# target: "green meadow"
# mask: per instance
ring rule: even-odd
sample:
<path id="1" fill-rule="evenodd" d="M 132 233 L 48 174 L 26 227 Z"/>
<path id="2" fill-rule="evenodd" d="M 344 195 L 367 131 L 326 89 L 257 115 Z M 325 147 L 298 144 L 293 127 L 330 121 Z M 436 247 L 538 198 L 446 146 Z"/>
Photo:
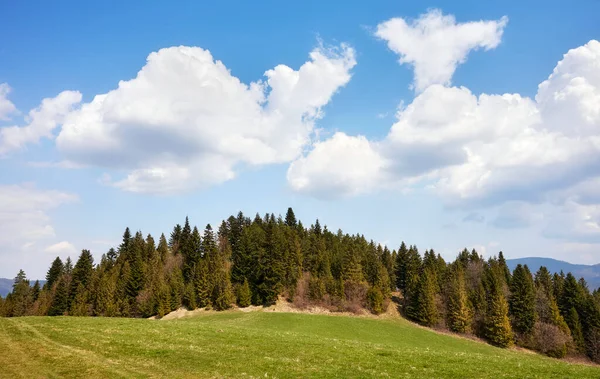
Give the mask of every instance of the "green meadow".
<path id="1" fill-rule="evenodd" d="M 0 378 L 55 378 L 70 377 L 93 378 L 197 377 L 218 378 L 222 377 L 287 378 L 299 377 L 348 378 L 388 377 L 395 378 L 600 378 L 600 367 L 569 363 L 524 351 L 500 349 L 481 343 L 420 328 L 402 319 L 386 319 L 290 313 L 228 311 L 203 313 L 198 316 L 168 321 L 140 319 L 78 317 L 34 317 L 0 318 Z"/>

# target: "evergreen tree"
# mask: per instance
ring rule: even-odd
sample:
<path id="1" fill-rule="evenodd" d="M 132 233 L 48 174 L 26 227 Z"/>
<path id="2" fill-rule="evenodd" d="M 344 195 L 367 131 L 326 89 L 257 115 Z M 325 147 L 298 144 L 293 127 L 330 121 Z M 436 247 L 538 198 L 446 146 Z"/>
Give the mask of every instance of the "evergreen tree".
<path id="1" fill-rule="evenodd" d="M 251 293 L 248 281 L 249 280 L 245 279 L 242 285 L 238 286 L 237 295 L 237 303 L 239 307 L 246 307 L 250 305 L 251 305 Z"/>
<path id="2" fill-rule="evenodd" d="M 164 234 L 161 234 L 161 235 L 157 249 L 157 252 L 162 262 L 164 262 L 169 254 L 169 249 L 168 244 L 166 238 Z"/>
<path id="3" fill-rule="evenodd" d="M 48 313 L 49 316 L 60 316 L 64 314 L 67 310 L 68 304 L 68 295 L 67 284 L 64 276 L 59 279 L 57 284 L 55 293 L 50 307 Z"/>
<path id="4" fill-rule="evenodd" d="M 285 224 L 290 227 L 294 229 L 297 225 L 297 221 L 294 213 L 291 207 L 289 208 L 288 208 L 285 219 Z"/>
<path id="5" fill-rule="evenodd" d="M 470 333 L 472 321 L 472 312 L 469 306 L 463 269 L 460 265 L 456 265 L 451 271 L 447 285 L 446 303 L 447 319 L 447 325 L 450 330 L 457 333 Z"/>
<path id="6" fill-rule="evenodd" d="M 13 285 L 13 289 L 10 297 L 12 305 L 12 312 L 11 316 L 25 316 L 32 302 L 32 297 L 30 285 L 29 280 L 27 280 L 25 272 L 23 270 L 19 270 L 19 272 L 15 278 Z"/>
<path id="7" fill-rule="evenodd" d="M 583 334 L 583 330 L 580 319 L 575 307 L 571 307 L 565 318 L 570 330 L 576 350 L 580 352 L 585 352 L 585 343 Z"/>
<path id="8" fill-rule="evenodd" d="M 516 332 L 522 335 L 527 335 L 532 331 L 536 321 L 535 302 L 535 295 L 533 279 L 528 268 L 519 264 L 514 270 L 510 287 L 510 292 L 509 305 L 513 323 L 513 327 Z"/>
<path id="9" fill-rule="evenodd" d="M 31 294 L 32 300 L 33 302 L 37 301 L 40 294 L 41 288 L 38 280 L 36 280 L 33 287 L 32 286 Z"/>
<path id="10" fill-rule="evenodd" d="M 66 276 L 70 277 L 72 273 L 73 267 L 72 261 L 70 257 L 67 257 L 64 264 L 64 271 L 63 271 Z"/>
<path id="11" fill-rule="evenodd" d="M 205 307 L 210 306 L 211 296 L 211 292 L 210 283 L 209 279 L 208 266 L 205 260 L 202 260 L 199 265 L 197 272 L 196 281 L 197 303 L 198 307 Z"/>
<path id="12" fill-rule="evenodd" d="M 484 322 L 484 337 L 491 343 L 500 347 L 507 347 L 512 345 L 513 341 L 513 334 L 508 315 L 508 304 L 502 290 L 502 282 L 504 278 L 500 279 L 493 269 L 488 267 L 485 273 L 485 277 L 487 296 L 487 307 Z"/>
<path id="13" fill-rule="evenodd" d="M 45 287 L 51 289 L 58 280 L 63 273 L 63 263 L 60 257 L 56 257 L 56 258 L 52 263 L 47 273 Z"/>
<path id="14" fill-rule="evenodd" d="M 407 315 L 414 320 L 419 323 L 426 326 L 432 326 L 436 324 L 438 317 L 435 301 L 435 286 L 433 275 L 427 268 L 421 273 L 419 280 L 409 304 L 410 304 L 407 310 Z"/>
<path id="15" fill-rule="evenodd" d="M 132 236 L 129 227 L 126 227 L 126 231 L 125 229 L 122 239 L 122 242 L 118 250 L 118 259 L 127 261 L 131 260 L 130 256 L 132 248 Z"/>
<path id="16" fill-rule="evenodd" d="M 508 267 L 502 251 L 500 251 L 498 255 L 498 261 L 501 271 L 502 271 L 504 280 L 506 284 L 510 286 L 511 282 L 511 273 Z"/>
<path id="17" fill-rule="evenodd" d="M 419 254 L 418 249 L 414 246 L 410 246 L 408 250 L 406 261 L 404 276 L 404 283 L 403 294 L 405 301 L 410 302 L 411 297 L 415 291 L 420 279 L 419 275 L 421 271 L 421 258 Z"/>
<path id="18" fill-rule="evenodd" d="M 375 314 L 380 314 L 384 312 L 384 297 L 381 290 L 377 287 L 370 287 L 367 293 L 367 300 L 369 309 Z"/>
<path id="19" fill-rule="evenodd" d="M 181 225 L 177 224 L 174 228 L 170 235 L 169 244 L 170 249 L 172 250 L 175 255 L 179 252 L 179 246 L 181 241 L 182 233 L 182 229 Z"/>
<path id="20" fill-rule="evenodd" d="M 70 284 L 68 305 L 69 309 L 77 293 L 77 289 L 81 286 L 84 290 L 91 282 L 93 271 L 93 257 L 89 250 L 82 250 L 78 260 L 72 272 L 72 278 Z"/>
<path id="21" fill-rule="evenodd" d="M 408 255 L 408 250 L 403 240 L 400 247 L 397 252 L 395 265 L 396 273 L 396 286 L 400 291 L 404 292 L 406 288 L 406 274 Z"/>

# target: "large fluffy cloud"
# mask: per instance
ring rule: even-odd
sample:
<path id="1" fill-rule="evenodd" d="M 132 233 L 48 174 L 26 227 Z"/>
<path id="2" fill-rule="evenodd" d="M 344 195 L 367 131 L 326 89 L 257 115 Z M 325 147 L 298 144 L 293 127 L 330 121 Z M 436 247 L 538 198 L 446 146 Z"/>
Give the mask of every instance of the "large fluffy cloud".
<path id="1" fill-rule="evenodd" d="M 413 85 L 417 91 L 421 91 L 433 84 L 449 84 L 453 74 L 459 64 L 465 62 L 469 51 L 481 48 L 487 50 L 497 48 L 508 20 L 505 16 L 498 20 L 457 23 L 453 15 L 443 15 L 440 10 L 432 10 L 416 19 L 410 22 L 402 18 L 394 18 L 377 25 L 376 36 L 386 41 L 389 48 L 400 56 L 400 63 L 413 65 L 415 77 Z"/>
<path id="2" fill-rule="evenodd" d="M 28 125 L 22 126 L 11 126 L 0 128 L 0 156 L 5 155 L 11 151 L 18 150 L 31 143 L 36 143 L 42 138 L 52 138 L 54 130 L 63 122 L 65 117 L 73 108 L 77 104 L 81 101 L 81 94 L 76 91 L 63 91 L 57 97 L 44 99 L 38 107 L 30 111 L 26 119 Z M 2 117 L 2 88 L 0 84 L 0 120 Z"/>
<path id="3" fill-rule="evenodd" d="M 573 233 L 584 237 L 597 230 L 597 225 L 590 220 L 600 199 L 596 194 L 600 180 L 600 42 L 594 40 L 567 52 L 547 80 L 540 84 L 534 99 L 515 94 L 474 94 L 467 88 L 432 84 L 417 96 L 411 104 L 399 110 L 396 122 L 385 139 L 378 141 L 367 141 L 360 137 L 346 136 L 318 143 L 313 151 L 292 164 L 288 172 L 288 179 L 293 189 L 317 196 L 330 189 L 328 196 L 361 192 L 412 180 L 433 190 L 444 199 L 447 205 L 473 208 L 510 202 L 549 203 L 567 215 L 572 225 L 579 219 L 578 226 L 573 226 Z M 333 165 L 343 159 L 345 152 L 360 147 L 369 152 L 370 159 L 365 159 L 360 169 L 352 173 L 352 181 L 342 180 L 350 175 L 339 167 L 331 171 Z M 508 226 L 518 213 L 512 211 L 500 216 L 498 225 Z M 345 183 L 347 187 L 331 189 L 329 183 Z M 370 178 L 378 178 L 375 186 Z M 324 152 L 326 146 L 336 146 Z"/>
<path id="4" fill-rule="evenodd" d="M 0 253 L 0 261 L 2 261 L 2 271 L 0 276 L 9 275 L 14 275 L 22 265 L 33 264 L 35 259 L 39 259 L 44 248 L 41 244 L 48 244 L 55 236 L 55 232 L 49 212 L 63 204 L 74 202 L 78 199 L 76 195 L 59 191 L 39 189 L 29 184 L 21 185 L 0 185 L 0 245 L 2 249 Z M 56 249 L 51 249 L 49 253 L 57 253 Z"/>
<path id="5" fill-rule="evenodd" d="M 310 53 L 310 59 L 297 70 L 281 64 L 265 72 L 265 80 L 245 84 L 231 74 L 223 63 L 213 58 L 209 51 L 196 47 L 174 47 L 162 49 L 149 55 L 146 64 L 133 80 L 121 81 L 115 90 L 97 96 L 67 117 L 57 140 L 58 149 L 72 162 L 128 171 L 127 176 L 110 183 L 125 190 L 137 192 L 168 193 L 223 182 L 235 176 L 237 166 L 287 162 L 295 159 L 310 140 L 316 120 L 322 117 L 322 107 L 328 103 L 336 91 L 350 80 L 350 71 L 355 64 L 354 49 L 344 45 L 329 49 L 320 47 Z"/>

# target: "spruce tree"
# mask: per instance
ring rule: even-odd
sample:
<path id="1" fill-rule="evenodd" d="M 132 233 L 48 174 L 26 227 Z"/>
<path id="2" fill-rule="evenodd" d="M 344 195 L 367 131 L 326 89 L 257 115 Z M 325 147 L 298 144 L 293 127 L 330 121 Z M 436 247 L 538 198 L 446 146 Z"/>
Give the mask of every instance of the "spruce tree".
<path id="1" fill-rule="evenodd" d="M 92 278 L 93 270 L 93 258 L 89 250 L 82 250 L 78 260 L 74 268 L 73 267 L 72 278 L 70 284 L 68 307 L 70 308 L 75 297 L 76 296 L 78 287 L 81 286 L 85 289 L 91 282 Z"/>
<path id="2" fill-rule="evenodd" d="M 396 275 L 395 274 L 396 280 L 396 286 L 400 291 L 404 292 L 406 288 L 406 273 L 408 254 L 408 250 L 403 240 L 400 247 L 397 252 L 395 265 Z"/>
<path id="3" fill-rule="evenodd" d="M 463 269 L 460 265 L 456 265 L 449 275 L 446 291 L 446 299 L 447 325 L 450 330 L 457 333 L 470 333 L 472 321 L 472 312 L 469 306 L 464 276 Z"/>
<path id="4" fill-rule="evenodd" d="M 32 302 L 32 296 L 31 292 L 30 283 L 27 279 L 24 270 L 20 270 L 14 280 L 12 293 L 11 294 L 12 312 L 11 316 L 25 316 Z"/>
<path id="5" fill-rule="evenodd" d="M 244 281 L 239 287 L 238 285 L 237 294 L 237 303 L 239 307 L 247 307 L 252 304 L 251 303 L 251 293 L 248 281 L 247 279 L 244 279 Z"/>
<path id="6" fill-rule="evenodd" d="M 47 273 L 45 287 L 51 289 L 58 280 L 62 274 L 64 268 L 63 263 L 60 257 L 56 257 L 56 258 L 52 263 Z"/>
<path id="7" fill-rule="evenodd" d="M 169 254 L 169 249 L 167 241 L 165 236 L 163 232 L 161 235 L 157 249 L 157 252 L 162 262 L 164 262 Z"/>
<path id="8" fill-rule="evenodd" d="M 527 335 L 532 331 L 536 321 L 535 302 L 535 295 L 533 279 L 530 272 L 527 267 L 520 264 L 514 270 L 511 282 L 510 289 L 509 307 L 512 318 L 513 329 L 518 333 L 522 335 Z"/>
<path id="9" fill-rule="evenodd" d="M 578 313 L 573 306 L 568 312 L 565 318 L 570 330 L 576 350 L 583 353 L 585 350 L 585 342 L 583 334 L 583 330 L 580 319 Z"/>
<path id="10" fill-rule="evenodd" d="M 434 276 L 429 269 L 423 271 L 419 278 L 418 283 L 413 293 L 407 310 L 407 314 L 410 318 L 419 323 L 426 326 L 431 326 L 435 325 L 438 319 L 438 315 L 435 300 L 435 287 Z"/>
<path id="11" fill-rule="evenodd" d="M 39 280 L 36 280 L 33 287 L 32 286 L 31 293 L 32 300 L 33 302 L 37 301 L 40 294 L 41 289 L 40 287 Z"/>
<path id="12" fill-rule="evenodd" d="M 57 284 L 55 293 L 50 307 L 48 313 L 49 316 L 60 316 L 64 314 L 67 310 L 68 304 L 68 293 L 66 280 L 65 280 L 64 276 L 59 279 Z"/>
<path id="13" fill-rule="evenodd" d="M 205 307 L 210 306 L 211 296 L 211 291 L 209 277 L 208 267 L 207 262 L 203 259 L 199 264 L 197 272 L 196 281 L 197 303 L 198 307 Z"/>
<path id="14" fill-rule="evenodd" d="M 508 304 L 502 290 L 502 283 L 505 278 L 499 278 L 492 268 L 487 267 L 485 274 L 487 297 L 487 307 L 484 322 L 484 337 L 492 344 L 501 347 L 508 347 L 512 345 L 513 341 L 513 335 L 508 313 Z"/>
<path id="15" fill-rule="evenodd" d="M 297 225 L 297 221 L 294 213 L 291 207 L 286 211 L 285 223 L 288 227 L 295 228 Z"/>
<path id="16" fill-rule="evenodd" d="M 504 280 L 506 284 L 510 286 L 511 282 L 511 273 L 509 269 L 505 259 L 502 251 L 500 251 L 498 255 L 498 262 L 502 271 Z"/>

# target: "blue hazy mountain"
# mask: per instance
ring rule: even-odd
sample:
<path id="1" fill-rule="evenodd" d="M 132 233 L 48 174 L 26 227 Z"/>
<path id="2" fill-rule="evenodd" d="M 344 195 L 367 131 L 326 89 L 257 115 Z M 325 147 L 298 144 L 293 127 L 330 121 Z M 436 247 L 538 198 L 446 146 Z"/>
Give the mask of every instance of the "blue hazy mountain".
<path id="1" fill-rule="evenodd" d="M 8 293 L 12 292 L 12 288 L 14 281 L 14 279 L 12 279 L 0 278 L 0 296 L 5 297 Z M 42 287 L 45 282 L 45 280 L 40 280 L 40 284 Z M 31 283 L 32 287 L 35 282 L 35 280 L 30 280 L 30 285 Z"/>
<path id="2" fill-rule="evenodd" d="M 528 258 L 507 259 L 507 264 L 511 272 L 518 264 L 527 265 L 533 274 L 538 270 L 540 266 L 545 266 L 551 273 L 563 271 L 566 275 L 569 271 L 578 279 L 582 277 L 587 281 L 590 290 L 600 287 L 600 264 L 592 265 L 573 264 L 563 261 L 550 258 L 532 257 L 526 257 Z"/>

